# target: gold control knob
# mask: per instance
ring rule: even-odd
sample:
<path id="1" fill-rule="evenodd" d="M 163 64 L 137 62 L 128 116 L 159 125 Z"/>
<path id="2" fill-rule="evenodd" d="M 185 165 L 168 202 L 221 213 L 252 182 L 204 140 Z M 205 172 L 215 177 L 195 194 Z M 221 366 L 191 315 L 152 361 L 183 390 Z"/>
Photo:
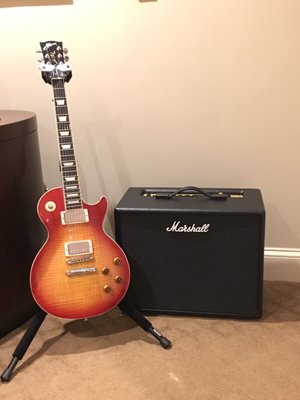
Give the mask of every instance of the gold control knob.
<path id="1" fill-rule="evenodd" d="M 113 259 L 113 263 L 116 265 L 120 265 L 121 264 L 121 260 L 117 257 Z"/>
<path id="2" fill-rule="evenodd" d="M 102 272 L 105 276 L 106 275 L 109 273 L 109 268 L 105 267 L 102 268 Z"/>
<path id="3" fill-rule="evenodd" d="M 103 290 L 107 293 L 112 289 L 107 285 L 106 284 L 103 288 Z"/>
<path id="4" fill-rule="evenodd" d="M 117 283 L 120 283 L 122 281 L 122 277 L 118 275 L 116 275 L 115 278 L 114 278 Z"/>

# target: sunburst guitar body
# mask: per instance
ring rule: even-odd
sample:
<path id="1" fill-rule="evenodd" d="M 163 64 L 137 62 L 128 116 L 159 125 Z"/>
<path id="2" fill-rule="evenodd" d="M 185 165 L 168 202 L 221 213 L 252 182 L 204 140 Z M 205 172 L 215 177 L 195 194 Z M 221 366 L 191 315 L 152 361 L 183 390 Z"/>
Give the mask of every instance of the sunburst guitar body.
<path id="1" fill-rule="evenodd" d="M 37 255 L 32 265 L 30 277 L 30 285 L 33 296 L 38 305 L 48 313 L 63 318 L 78 319 L 103 314 L 116 306 L 123 298 L 128 288 L 130 277 L 130 271 L 127 259 L 124 253 L 117 243 L 106 234 L 103 228 L 103 224 L 107 209 L 107 197 L 102 197 L 98 203 L 91 205 L 83 202 L 83 215 L 72 211 L 73 215 L 68 216 L 72 219 L 84 219 L 84 222 L 64 221 L 69 218 L 64 209 L 64 198 L 62 188 L 56 188 L 44 193 L 38 204 L 38 215 L 48 231 L 48 239 Z"/>

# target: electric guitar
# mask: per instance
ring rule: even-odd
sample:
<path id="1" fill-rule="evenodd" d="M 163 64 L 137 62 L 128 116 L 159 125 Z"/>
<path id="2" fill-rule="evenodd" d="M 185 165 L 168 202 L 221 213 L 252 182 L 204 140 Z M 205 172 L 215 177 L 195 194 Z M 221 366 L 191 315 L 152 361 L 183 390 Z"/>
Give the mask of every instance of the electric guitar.
<path id="1" fill-rule="evenodd" d="M 72 136 L 64 84 L 71 79 L 72 73 L 62 42 L 49 41 L 40 43 L 43 57 L 41 61 L 40 68 L 44 81 L 52 85 L 53 89 L 60 160 L 60 167 L 62 178 L 62 187 L 51 189 L 44 194 L 39 201 L 37 208 L 38 214 L 48 233 L 48 238 L 34 259 L 30 274 L 30 285 L 32 294 L 36 302 L 45 312 L 61 318 L 80 319 L 102 314 L 117 306 L 124 296 L 128 288 L 130 279 L 130 268 L 125 254 L 115 241 L 106 234 L 103 228 L 103 223 L 107 210 L 108 203 L 104 195 L 96 204 L 89 204 L 82 201 Z"/>

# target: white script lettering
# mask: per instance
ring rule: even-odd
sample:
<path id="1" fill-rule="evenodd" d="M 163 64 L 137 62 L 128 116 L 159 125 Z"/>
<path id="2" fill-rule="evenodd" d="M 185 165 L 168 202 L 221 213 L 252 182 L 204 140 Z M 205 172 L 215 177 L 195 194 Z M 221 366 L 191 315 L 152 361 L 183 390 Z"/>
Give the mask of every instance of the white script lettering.
<path id="1" fill-rule="evenodd" d="M 174 221 L 172 226 L 167 227 L 166 230 L 166 231 L 171 232 L 177 232 L 196 233 L 206 233 L 209 231 L 210 225 L 211 224 L 204 224 L 201 226 L 196 226 L 195 224 L 191 225 L 180 225 L 180 222 L 182 221 Z"/>

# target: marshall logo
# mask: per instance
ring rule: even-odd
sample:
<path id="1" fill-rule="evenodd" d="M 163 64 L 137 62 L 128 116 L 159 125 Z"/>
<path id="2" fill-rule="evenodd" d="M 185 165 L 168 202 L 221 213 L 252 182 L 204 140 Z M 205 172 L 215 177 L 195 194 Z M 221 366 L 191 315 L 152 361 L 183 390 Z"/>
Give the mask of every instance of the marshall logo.
<path id="1" fill-rule="evenodd" d="M 210 226 L 210 224 L 204 224 L 201 226 L 196 226 L 195 224 L 191 225 L 180 225 L 181 221 L 174 221 L 172 226 L 167 227 L 166 230 L 166 231 L 171 232 L 175 232 L 177 233 L 181 232 L 190 233 L 208 233 Z"/>

